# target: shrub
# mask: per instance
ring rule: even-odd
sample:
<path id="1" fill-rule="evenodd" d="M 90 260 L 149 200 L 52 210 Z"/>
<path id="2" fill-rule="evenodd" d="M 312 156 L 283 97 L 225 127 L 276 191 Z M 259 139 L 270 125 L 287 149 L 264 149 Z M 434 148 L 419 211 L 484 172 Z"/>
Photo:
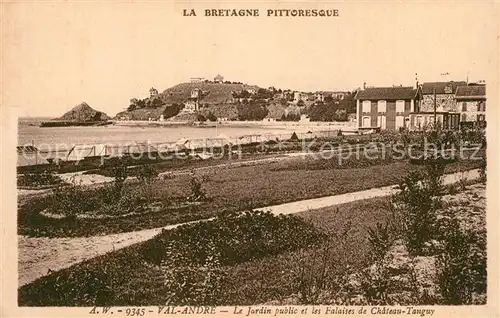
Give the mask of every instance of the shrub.
<path id="1" fill-rule="evenodd" d="M 143 165 L 139 168 L 138 173 L 138 179 L 143 182 L 147 183 L 151 183 L 158 175 L 159 174 L 155 167 L 151 165 Z"/>
<path id="2" fill-rule="evenodd" d="M 480 169 L 479 174 L 480 172 L 480 178 L 482 182 L 486 182 L 486 171 L 487 165 L 486 152 L 482 157 L 480 163 Z"/>
<path id="3" fill-rule="evenodd" d="M 192 264 L 204 264 L 208 256 L 212 256 L 215 252 L 219 257 L 221 264 L 226 265 L 241 263 L 249 260 L 293 250 L 313 244 L 324 238 L 324 234 L 318 231 L 310 224 L 295 216 L 286 216 L 282 215 L 276 216 L 269 212 L 257 211 L 248 211 L 244 212 L 231 212 L 221 214 L 212 221 L 203 222 L 181 226 L 173 230 L 163 232 L 147 243 L 143 250 L 143 255 L 148 261 L 158 264 L 167 260 L 172 249 L 183 253 Z M 214 246 L 214 251 L 208 249 L 209 246 Z"/>
<path id="4" fill-rule="evenodd" d="M 325 238 L 324 234 L 315 229 L 311 224 L 295 216 L 274 216 L 271 212 L 256 211 L 222 213 L 212 221 L 184 225 L 169 231 L 164 231 L 143 245 L 140 253 L 147 262 L 158 265 L 164 274 L 165 282 L 169 287 L 166 303 L 179 304 L 218 304 L 222 302 L 223 287 L 227 274 L 223 266 L 232 265 L 313 245 Z"/>
<path id="5" fill-rule="evenodd" d="M 120 196 L 123 185 L 125 181 L 128 176 L 128 168 L 126 164 L 125 163 L 121 163 L 117 165 L 113 167 L 112 166 L 111 172 L 112 170 L 112 175 L 114 178 L 114 183 L 116 190 L 117 195 Z"/>
<path id="6" fill-rule="evenodd" d="M 439 185 L 438 178 L 433 179 L 427 178 L 421 173 L 413 170 L 399 185 L 400 192 L 394 195 L 391 200 L 400 223 L 404 240 L 410 253 L 415 254 L 421 254 L 424 243 L 430 240 L 435 233 L 436 210 L 441 206 L 441 202 L 440 197 L 435 195 L 442 192 L 441 188 L 436 189 Z"/>
<path id="7" fill-rule="evenodd" d="M 217 118 L 210 110 L 206 117 L 207 119 L 208 120 L 213 122 L 217 121 Z"/>
<path id="8" fill-rule="evenodd" d="M 169 287 L 166 293 L 166 304 L 185 305 L 201 304 L 206 305 L 216 305 L 220 303 L 220 296 L 223 292 L 222 288 L 227 277 L 227 273 L 220 264 L 219 257 L 215 252 L 214 246 L 212 245 L 207 247 L 213 252 L 201 265 L 191 263 L 187 257 L 181 253 L 171 250 L 168 255 L 167 261 L 162 261 L 160 268 L 164 276 L 164 284 Z"/>
<path id="9" fill-rule="evenodd" d="M 360 282 L 363 295 L 366 299 L 367 303 L 371 305 L 385 305 L 389 304 L 389 292 L 391 287 L 390 284 L 390 276 L 387 267 L 383 262 L 379 262 L 371 268 L 367 268 L 360 272 L 361 279 Z"/>
<path id="10" fill-rule="evenodd" d="M 384 225 L 378 221 L 375 228 L 368 228 L 368 239 L 372 247 L 372 252 L 375 259 L 380 259 L 384 257 L 390 246 L 391 242 L 389 233 L 389 229 L 388 224 Z"/>
<path id="11" fill-rule="evenodd" d="M 58 214 L 69 216 L 96 210 L 100 208 L 104 205 L 114 204 L 116 201 L 116 187 L 107 185 L 93 189 L 86 188 L 78 185 L 72 185 L 65 187 L 59 187 L 53 190 L 52 197 L 52 203 L 50 206 L 51 211 Z"/>
<path id="12" fill-rule="evenodd" d="M 438 284 L 444 303 L 448 305 L 462 305 L 475 303 L 474 294 L 486 294 L 486 267 L 485 242 L 474 235 L 470 233 L 465 233 L 460 227 L 459 222 L 453 218 L 449 225 L 443 233 L 444 239 L 444 244 L 442 252 L 437 256 Z"/>
<path id="13" fill-rule="evenodd" d="M 189 201 L 202 201 L 206 199 L 207 198 L 206 193 L 203 189 L 202 186 L 201 180 L 198 178 L 193 176 L 190 181 L 191 189 L 191 194 L 188 198 Z"/>

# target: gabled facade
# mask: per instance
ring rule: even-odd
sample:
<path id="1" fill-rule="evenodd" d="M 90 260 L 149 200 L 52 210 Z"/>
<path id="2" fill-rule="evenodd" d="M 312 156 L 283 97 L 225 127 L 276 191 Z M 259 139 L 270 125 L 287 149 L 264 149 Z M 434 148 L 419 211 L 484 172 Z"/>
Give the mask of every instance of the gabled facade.
<path id="1" fill-rule="evenodd" d="M 356 121 L 358 129 L 365 129 L 398 130 L 402 128 L 410 128 L 410 113 L 417 111 L 420 109 L 421 92 L 420 88 L 406 87 L 398 86 L 400 87 L 376 87 L 366 88 L 357 92 L 355 97 L 356 103 Z"/>
<path id="2" fill-rule="evenodd" d="M 455 98 L 455 94 L 459 86 L 465 86 L 468 84 L 464 81 L 458 82 L 451 81 L 449 82 L 426 82 L 422 84 L 422 99 L 421 104 L 420 111 L 425 112 L 434 112 L 434 101 L 435 99 L 436 111 L 439 112 L 458 112 L 457 104 Z"/>
<path id="3" fill-rule="evenodd" d="M 458 106 L 458 112 L 460 112 L 461 122 L 486 122 L 486 85 L 475 85 L 473 86 L 462 86 L 458 87 L 455 95 L 455 99 Z"/>

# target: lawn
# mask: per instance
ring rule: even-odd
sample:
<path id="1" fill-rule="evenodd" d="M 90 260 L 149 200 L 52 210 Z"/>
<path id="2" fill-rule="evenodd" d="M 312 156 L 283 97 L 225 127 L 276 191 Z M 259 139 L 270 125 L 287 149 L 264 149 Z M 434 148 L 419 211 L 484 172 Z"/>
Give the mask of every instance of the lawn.
<path id="1" fill-rule="evenodd" d="M 23 235 L 56 237 L 71 236 L 89 236 L 124 232 L 157 227 L 211 217 L 222 211 L 237 211 L 249 208 L 257 208 L 294 201 L 357 191 L 395 184 L 411 169 L 420 169 L 406 161 L 380 160 L 366 160 L 352 161 L 339 166 L 336 159 L 322 160 L 295 158 L 296 159 L 254 166 L 207 169 L 197 177 L 201 180 L 201 187 L 209 199 L 179 209 L 179 203 L 192 196 L 191 175 L 181 175 L 168 179 L 154 181 L 144 191 L 144 185 L 136 183 L 124 184 L 124 193 L 133 194 L 134 200 L 124 202 L 128 204 L 134 204 L 136 193 L 146 193 L 141 199 L 164 203 L 160 207 L 149 213 L 138 213 L 119 217 L 127 211 L 121 209 L 122 205 L 108 206 L 107 210 L 112 217 L 101 219 L 78 218 L 70 213 L 62 218 L 52 218 L 40 212 L 59 204 L 57 195 L 51 195 L 41 198 L 33 198 L 18 208 L 18 233 Z M 479 167 L 479 161 L 471 160 L 464 160 L 449 164 L 446 168 L 446 173 L 471 169 Z M 94 203 L 99 206 L 100 202 L 94 199 L 98 196 L 83 190 L 71 199 L 69 203 Z"/>
<path id="2" fill-rule="evenodd" d="M 234 265 L 226 265 L 222 267 L 227 276 L 213 301 L 220 305 L 246 305 L 266 303 L 283 300 L 291 297 L 295 299 L 298 293 L 304 290 L 311 281 L 318 278 L 319 269 L 327 268 L 326 277 L 330 279 L 346 272 L 346 267 L 353 270 L 360 269 L 369 264 L 369 244 L 367 240 L 367 229 L 375 225 L 376 221 L 383 221 L 390 216 L 387 206 L 388 198 L 376 198 L 308 212 L 301 213 L 300 217 L 328 234 L 328 239 L 320 244 L 276 255 L 266 256 Z M 166 295 L 171 291 L 168 285 L 164 285 L 165 277 L 160 267 L 145 262 L 143 250 L 148 242 L 146 242 L 95 258 L 39 279 L 19 289 L 19 305 L 24 306 L 143 305 L 163 305 L 167 302 Z"/>

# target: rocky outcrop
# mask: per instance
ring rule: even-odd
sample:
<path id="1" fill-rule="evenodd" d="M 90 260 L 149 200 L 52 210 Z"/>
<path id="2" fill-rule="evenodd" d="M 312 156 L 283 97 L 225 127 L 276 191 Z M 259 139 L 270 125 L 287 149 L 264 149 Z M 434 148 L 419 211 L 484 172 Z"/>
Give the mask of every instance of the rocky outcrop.
<path id="1" fill-rule="evenodd" d="M 89 106 L 86 102 L 82 102 L 82 103 L 74 107 L 69 111 L 64 114 L 60 117 L 53 120 L 61 121 L 78 122 L 93 122 L 106 121 L 111 118 L 106 114 L 104 112 L 98 111 Z"/>

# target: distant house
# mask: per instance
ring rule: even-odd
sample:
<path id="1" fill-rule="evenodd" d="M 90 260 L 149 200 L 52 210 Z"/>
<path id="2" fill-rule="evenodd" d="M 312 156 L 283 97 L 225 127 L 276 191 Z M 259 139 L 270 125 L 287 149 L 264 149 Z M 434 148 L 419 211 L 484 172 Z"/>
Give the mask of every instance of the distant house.
<path id="1" fill-rule="evenodd" d="M 349 92 L 337 91 L 331 93 L 332 98 L 338 100 L 342 100 L 346 97 L 345 96 L 349 94 Z"/>
<path id="2" fill-rule="evenodd" d="M 470 85 L 468 86 L 459 86 L 456 91 L 455 95 L 455 99 L 458 106 L 461 120 L 462 123 L 467 122 L 471 123 L 474 122 L 486 122 L 486 85 Z"/>
<path id="3" fill-rule="evenodd" d="M 420 109 L 420 111 L 425 112 L 434 112 L 434 100 L 435 98 L 436 112 L 458 112 L 455 96 L 456 91 L 459 86 L 466 86 L 467 82 L 461 81 L 457 82 L 452 81 L 448 82 L 426 82 L 422 84 L 422 99 Z"/>
<path id="4" fill-rule="evenodd" d="M 296 91 L 293 94 L 293 101 L 294 103 L 298 103 L 301 100 L 303 100 L 307 98 L 308 97 L 304 94 L 300 92 Z"/>
<path id="5" fill-rule="evenodd" d="M 130 114 L 126 113 L 122 114 L 120 114 L 117 119 L 123 121 L 125 121 L 132 120 L 132 116 Z"/>
<path id="6" fill-rule="evenodd" d="M 218 75 L 214 77 L 214 82 L 217 83 L 223 83 L 224 79 L 224 77 L 219 74 Z"/>
<path id="7" fill-rule="evenodd" d="M 384 130 L 395 130 L 406 127 L 409 128 L 410 124 L 410 114 L 419 108 L 419 104 L 421 97 L 421 93 L 420 88 L 406 87 L 398 86 L 396 87 L 376 87 L 366 88 L 357 92 L 355 97 L 356 103 L 357 127 L 367 129 L 378 128 Z"/>
<path id="8" fill-rule="evenodd" d="M 326 101 L 325 100 L 325 98 L 330 97 L 332 96 L 332 92 L 320 91 L 319 91 L 315 93 L 315 97 L 317 101 L 322 102 Z"/>
<path id="9" fill-rule="evenodd" d="M 200 89 L 198 88 L 194 88 L 196 89 L 191 90 L 190 96 L 191 98 L 195 98 L 196 99 L 201 97 L 202 93 Z"/>
<path id="10" fill-rule="evenodd" d="M 182 111 L 182 112 L 187 113 L 194 113 L 199 110 L 199 102 L 197 98 L 190 98 L 184 102 L 184 106 L 185 105 Z"/>
<path id="11" fill-rule="evenodd" d="M 330 97 L 334 100 L 343 100 L 348 93 L 347 92 L 337 91 L 320 91 L 315 93 L 315 99 L 318 101 L 324 102 L 325 100 L 325 98 Z"/>

